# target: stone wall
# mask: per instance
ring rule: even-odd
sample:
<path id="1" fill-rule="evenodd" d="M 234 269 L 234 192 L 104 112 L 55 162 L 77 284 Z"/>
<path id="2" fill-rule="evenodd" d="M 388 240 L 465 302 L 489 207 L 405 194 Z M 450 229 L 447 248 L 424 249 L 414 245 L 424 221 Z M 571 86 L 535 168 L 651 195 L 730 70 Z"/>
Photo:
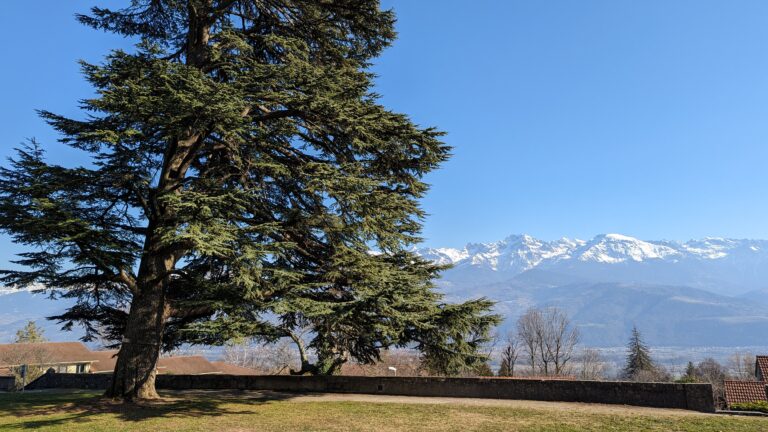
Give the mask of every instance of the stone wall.
<path id="1" fill-rule="evenodd" d="M 222 389 L 267 390 L 293 392 L 317 392 L 423 396 L 489 398 L 619 404 L 653 407 L 686 409 L 707 412 L 715 411 L 711 385 L 707 384 L 644 383 L 624 382 L 574 381 L 489 378 L 390 377 L 336 376 L 327 377 L 305 376 L 245 376 L 223 375 L 158 375 L 156 384 L 159 389 L 185 390 L 190 389 Z M 102 389 L 107 387 L 112 376 L 96 374 L 64 374 L 48 373 L 26 387 L 29 388 L 75 388 Z"/>
<path id="2" fill-rule="evenodd" d="M 35 390 L 53 388 L 78 389 L 93 389 L 97 390 L 106 389 L 111 381 L 112 374 L 91 374 L 57 373 L 51 369 L 39 378 L 26 385 L 25 389 L 30 390 Z"/>
<path id="3" fill-rule="evenodd" d="M 11 376 L 3 376 L 1 377 L 0 378 L 0 391 L 9 391 L 15 388 L 15 377 Z"/>

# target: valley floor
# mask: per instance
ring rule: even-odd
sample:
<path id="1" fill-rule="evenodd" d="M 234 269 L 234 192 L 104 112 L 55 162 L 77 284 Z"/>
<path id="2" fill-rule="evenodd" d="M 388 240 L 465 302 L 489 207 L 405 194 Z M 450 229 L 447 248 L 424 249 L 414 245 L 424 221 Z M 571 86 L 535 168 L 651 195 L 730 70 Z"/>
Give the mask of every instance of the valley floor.
<path id="1" fill-rule="evenodd" d="M 139 430 L 166 431 L 329 431 L 595 431 L 768 431 L 768 418 L 738 417 L 682 411 L 608 405 L 498 400 L 327 394 L 300 395 L 249 391 L 245 392 L 164 392 L 162 401 L 141 406 L 124 406 L 99 398 L 95 392 L 53 391 L 0 394 L 0 431 L 32 429 L 51 431 L 116 431 Z"/>

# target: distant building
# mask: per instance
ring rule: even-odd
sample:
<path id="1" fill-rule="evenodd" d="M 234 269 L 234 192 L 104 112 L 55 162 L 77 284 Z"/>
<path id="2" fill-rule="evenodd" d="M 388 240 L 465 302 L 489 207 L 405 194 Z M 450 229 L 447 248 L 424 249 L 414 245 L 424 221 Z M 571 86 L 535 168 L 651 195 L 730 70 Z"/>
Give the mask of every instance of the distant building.
<path id="1" fill-rule="evenodd" d="M 14 369 L 24 364 L 31 367 L 40 367 L 62 373 L 91 373 L 91 366 L 98 358 L 83 344 L 79 342 L 46 342 L 42 343 L 0 344 L 0 375 L 14 376 Z"/>
<path id="2" fill-rule="evenodd" d="M 755 374 L 757 381 L 736 381 L 726 380 L 724 383 L 726 405 L 730 408 L 733 404 L 744 403 L 757 402 L 761 401 L 768 402 L 768 389 L 766 386 L 766 378 L 768 378 L 768 356 L 756 356 L 755 365 Z"/>
<path id="3" fill-rule="evenodd" d="M 13 376 L 20 366 L 25 365 L 46 370 L 51 369 L 58 373 L 112 373 L 115 368 L 118 350 L 91 351 L 82 342 L 45 342 L 29 344 L 0 344 L 0 376 Z M 202 356 L 172 356 L 158 359 L 157 374 L 194 375 L 217 374 L 250 375 L 258 374 L 255 370 L 219 362 L 212 363 Z"/>
<path id="4" fill-rule="evenodd" d="M 768 377 L 768 356 L 762 355 L 764 356 L 756 356 L 755 367 L 755 375 L 757 380 L 766 382 Z"/>
<path id="5" fill-rule="evenodd" d="M 202 356 L 175 356 L 171 357 L 162 357 L 158 360 L 157 369 L 157 374 L 192 375 L 221 374 L 225 372 L 223 372 L 212 363 Z M 118 350 L 111 350 L 107 351 L 93 351 L 97 360 L 92 364 L 91 373 L 111 373 L 114 371 L 117 359 Z"/>

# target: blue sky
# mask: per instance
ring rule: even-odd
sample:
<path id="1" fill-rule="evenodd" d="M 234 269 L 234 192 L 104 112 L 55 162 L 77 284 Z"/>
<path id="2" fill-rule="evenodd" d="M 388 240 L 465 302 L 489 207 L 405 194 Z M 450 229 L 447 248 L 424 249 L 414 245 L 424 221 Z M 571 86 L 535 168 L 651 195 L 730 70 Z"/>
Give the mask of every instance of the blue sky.
<path id="1" fill-rule="evenodd" d="M 491 241 L 515 232 L 550 239 L 566 236 L 586 238 L 603 232 L 618 232 L 647 239 L 685 239 L 709 236 L 768 238 L 768 25 L 768 1 L 533 1 L 383 0 L 398 13 L 399 40 L 376 62 L 377 86 L 386 106 L 409 114 L 418 123 L 447 131 L 446 141 L 454 147 L 454 157 L 440 170 L 427 177 L 433 187 L 423 205 L 430 214 L 424 225 L 427 246 L 459 246 L 468 241 Z M 125 40 L 80 26 L 72 17 L 92 4 L 113 5 L 128 2 L 87 0 L 71 1 L 43 0 L 32 6 L 23 2 L 7 2 L 0 13 L 10 38 L 1 46 L 0 91 L 0 156 L 7 157 L 24 138 L 35 137 L 49 146 L 52 158 L 71 163 L 81 157 L 53 143 L 56 135 L 34 115 L 37 108 L 78 116 L 77 100 L 92 93 L 78 72 L 77 58 L 96 61 L 111 48 L 130 46 Z M 6 239 L 0 239 L 0 260 L 7 260 L 17 248 Z"/>

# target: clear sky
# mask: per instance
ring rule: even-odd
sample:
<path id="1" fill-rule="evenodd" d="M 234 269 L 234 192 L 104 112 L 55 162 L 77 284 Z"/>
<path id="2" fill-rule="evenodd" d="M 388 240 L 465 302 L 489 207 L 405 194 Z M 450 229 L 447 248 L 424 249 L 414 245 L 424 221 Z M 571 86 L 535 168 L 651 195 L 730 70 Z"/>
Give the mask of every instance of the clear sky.
<path id="1" fill-rule="evenodd" d="M 646 239 L 686 239 L 707 236 L 768 238 L 768 1 L 647 0 L 643 1 L 383 0 L 398 13 L 399 40 L 376 63 L 377 85 L 386 106 L 409 114 L 418 123 L 447 131 L 446 141 L 454 147 L 454 158 L 427 180 L 434 186 L 423 205 L 430 214 L 424 225 L 427 246 L 459 246 L 466 242 L 498 240 L 512 233 L 526 233 L 550 240 L 563 236 L 586 238 L 604 232 L 618 232 Z M 7 37 L 0 49 L 4 67 L 0 68 L 0 156 L 9 156 L 11 148 L 31 136 L 51 145 L 56 136 L 35 115 L 34 108 L 78 116 L 77 100 L 92 94 L 79 73 L 76 58 L 96 61 L 112 47 L 130 47 L 126 40 L 82 27 L 72 17 L 92 4 L 119 5 L 129 0 L 41 0 L 34 2 L 5 2 L 0 12 Z M 78 156 L 53 144 L 52 157 L 74 163 Z M 6 239 L 0 239 L 0 262 L 17 249 Z"/>

